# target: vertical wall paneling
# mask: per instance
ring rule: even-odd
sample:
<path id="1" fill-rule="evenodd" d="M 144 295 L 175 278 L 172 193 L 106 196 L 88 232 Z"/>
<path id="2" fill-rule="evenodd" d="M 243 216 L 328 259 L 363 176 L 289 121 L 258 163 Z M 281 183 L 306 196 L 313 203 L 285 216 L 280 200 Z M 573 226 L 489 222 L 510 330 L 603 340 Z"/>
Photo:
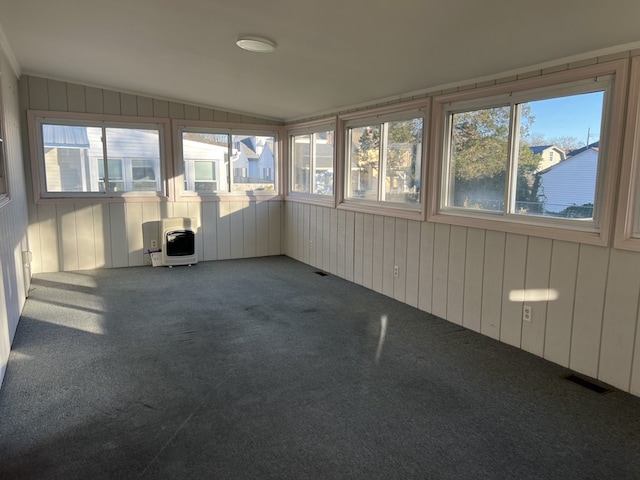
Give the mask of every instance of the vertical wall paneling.
<path id="1" fill-rule="evenodd" d="M 323 246 L 323 270 L 329 273 L 331 266 L 331 209 L 327 208 L 323 208 L 322 242 Z"/>
<path id="2" fill-rule="evenodd" d="M 92 204 L 93 223 L 93 227 L 95 238 L 95 249 L 96 267 L 100 268 L 104 267 L 109 268 L 113 266 L 111 242 L 111 234 L 110 219 L 109 204 L 101 204 Z"/>
<path id="3" fill-rule="evenodd" d="M 408 220 L 402 219 L 397 219 L 395 223 L 394 256 L 394 267 L 398 266 L 398 274 L 397 278 L 394 271 L 393 284 L 393 297 L 397 300 L 404 302 L 406 301 L 407 276 L 407 253 L 408 231 Z"/>
<path id="4" fill-rule="evenodd" d="M 63 82 L 49 79 L 47 82 L 48 89 L 49 105 L 49 110 L 58 111 L 68 111 L 68 104 L 66 84 Z"/>
<path id="5" fill-rule="evenodd" d="M 552 240 L 532 237 L 528 241 L 526 265 L 526 273 L 524 290 L 524 305 L 532 307 L 531 321 L 523 321 L 522 325 L 521 344 L 522 349 L 538 356 L 543 356 L 548 302 L 556 295 L 550 295 L 549 284 L 552 249 Z"/>
<path id="6" fill-rule="evenodd" d="M 188 209 L 186 217 L 193 218 L 196 223 L 196 231 L 195 240 L 196 252 L 198 261 L 204 261 L 203 246 L 202 215 L 202 202 L 188 202 Z M 143 215 L 143 221 L 147 221 L 145 217 Z"/>
<path id="7" fill-rule="evenodd" d="M 544 358 L 566 367 L 570 366 L 569 361 L 572 329 L 577 267 L 578 263 L 579 245 L 572 243 L 560 241 L 554 241 L 551 255 L 549 283 L 550 294 L 554 294 L 557 298 L 549 303 L 547 308 L 544 350 Z"/>
<path id="8" fill-rule="evenodd" d="M 414 307 L 418 308 L 419 289 L 420 241 L 421 223 L 417 221 L 409 221 L 407 231 L 406 275 L 405 286 L 405 302 Z"/>
<path id="9" fill-rule="evenodd" d="M 231 259 L 231 223 L 230 219 L 231 211 L 231 202 L 219 202 L 219 215 L 216 232 L 217 236 L 217 247 L 218 249 L 217 254 L 219 260 Z"/>
<path id="10" fill-rule="evenodd" d="M 382 293 L 387 296 L 393 297 L 394 293 L 394 279 L 395 241 L 396 219 L 392 217 L 383 217 L 383 244 L 382 267 Z"/>
<path id="11" fill-rule="evenodd" d="M 315 247 L 316 255 L 316 267 L 323 270 L 323 233 L 324 211 L 324 207 L 318 206 L 316 208 L 316 234 L 315 239 L 316 249 Z"/>
<path id="12" fill-rule="evenodd" d="M 384 217 L 376 215 L 373 219 L 373 248 L 372 271 L 372 289 L 382 294 L 383 288 L 383 265 L 384 243 Z"/>
<path id="13" fill-rule="evenodd" d="M 464 293 L 467 231 L 466 227 L 452 226 L 450 231 L 449 254 L 448 276 L 447 289 L 447 320 L 459 325 L 463 325 Z"/>
<path id="14" fill-rule="evenodd" d="M 356 213 L 354 217 L 354 236 L 353 240 L 354 244 L 354 252 L 353 267 L 354 275 L 353 282 L 361 286 L 363 283 L 363 263 L 364 241 L 364 214 L 360 213 Z"/>
<path id="15" fill-rule="evenodd" d="M 435 224 L 428 222 L 422 222 L 421 226 L 420 243 L 420 250 L 419 287 L 418 308 L 427 312 L 432 312 L 433 276 L 434 246 L 435 228 Z"/>
<path id="16" fill-rule="evenodd" d="M 199 107 L 191 105 L 185 105 L 184 108 L 184 118 L 188 120 L 198 120 L 200 119 L 199 112 Z"/>
<path id="17" fill-rule="evenodd" d="M 243 216 L 244 256 L 246 258 L 257 257 L 257 241 L 256 218 L 256 202 L 247 202 L 243 210 Z"/>
<path id="18" fill-rule="evenodd" d="M 154 114 L 153 101 L 151 98 L 147 97 L 137 96 L 136 101 L 137 111 L 139 116 L 149 117 L 153 117 Z"/>
<path id="19" fill-rule="evenodd" d="M 179 217 L 189 217 L 189 207 L 188 203 L 184 202 L 178 202 L 180 203 L 175 203 L 173 206 L 173 212 L 172 216 Z"/>
<path id="20" fill-rule="evenodd" d="M 329 269 L 330 273 L 337 275 L 338 253 L 338 211 L 335 209 L 330 209 L 329 215 L 330 221 L 330 249 L 329 253 L 330 257 Z"/>
<path id="21" fill-rule="evenodd" d="M 354 257 L 355 253 L 354 248 L 355 213 L 350 211 L 346 212 L 345 223 L 345 279 L 352 282 L 354 278 Z"/>
<path id="22" fill-rule="evenodd" d="M 122 115 L 129 116 L 134 116 L 138 115 L 137 100 L 136 96 L 134 95 L 122 93 L 120 96 L 120 100 L 121 104 L 120 107 Z"/>
<path id="23" fill-rule="evenodd" d="M 609 255 L 609 249 L 593 246 L 581 245 L 579 254 L 571 342 L 570 368 L 595 378 L 598 374 L 598 368 L 604 301 Z"/>
<path id="24" fill-rule="evenodd" d="M 68 112 L 86 113 L 86 104 L 85 91 L 83 87 L 79 85 L 73 84 L 66 84 L 66 93 L 68 101 Z"/>
<path id="25" fill-rule="evenodd" d="M 314 205 L 310 205 L 309 208 L 308 233 L 309 264 L 315 267 L 318 267 L 317 262 L 317 256 L 316 252 L 317 244 L 316 238 L 317 234 L 317 207 Z"/>
<path id="26" fill-rule="evenodd" d="M 346 243 L 345 245 L 346 237 L 346 212 L 343 210 L 337 210 L 337 264 L 336 273 L 340 278 L 345 278 L 345 271 Z"/>
<path id="27" fill-rule="evenodd" d="M 433 314 L 446 319 L 447 317 L 447 297 L 448 275 L 450 234 L 451 226 L 443 224 L 435 224 L 434 243 L 433 270 L 433 287 L 432 310 Z"/>
<path id="28" fill-rule="evenodd" d="M 281 247 L 282 225 L 282 208 L 283 202 L 279 201 L 269 201 L 269 224 L 268 231 L 269 237 L 269 246 L 268 255 L 280 255 L 282 252 Z"/>
<path id="29" fill-rule="evenodd" d="M 108 115 L 121 115 L 121 110 L 120 93 L 115 91 L 107 90 L 103 90 L 103 99 L 104 113 Z"/>
<path id="30" fill-rule="evenodd" d="M 230 206 L 230 228 L 231 258 L 243 258 L 244 254 L 244 231 L 243 211 L 245 206 L 245 202 L 235 201 L 233 202 L 229 202 Z"/>
<path id="31" fill-rule="evenodd" d="M 203 256 L 205 261 L 218 260 L 217 235 L 218 203 L 216 202 L 204 202 L 202 206 L 202 223 L 200 227 L 203 237 Z"/>
<path id="32" fill-rule="evenodd" d="M 640 311 L 636 320 L 637 324 L 635 337 L 635 341 L 632 366 L 630 388 L 630 392 L 636 396 L 640 396 L 640 334 L 638 326 L 640 326 Z"/>
<path id="33" fill-rule="evenodd" d="M 75 216 L 76 224 L 81 227 L 76 230 L 77 241 L 78 269 L 83 270 L 96 268 L 96 236 L 94 228 L 93 211 L 93 206 L 85 204 L 77 204 L 75 207 Z"/>
<path id="34" fill-rule="evenodd" d="M 505 248 L 505 259 L 503 285 L 502 314 L 500 332 L 500 341 L 520 348 L 522 333 L 522 312 L 524 296 L 525 276 L 528 237 L 514 234 L 507 234 Z"/>
<path id="35" fill-rule="evenodd" d="M 502 292 L 503 278 L 506 235 L 502 232 L 487 231 L 485 238 L 485 246 L 483 276 L 482 308 L 481 319 L 481 333 L 495 339 L 499 339 L 500 335 L 501 312 L 502 308 Z"/>
<path id="36" fill-rule="evenodd" d="M 297 227 L 296 234 L 297 250 L 297 254 L 296 258 L 300 261 L 304 261 L 306 248 L 307 247 L 304 242 L 305 236 L 304 212 L 305 204 L 297 204 L 297 208 L 296 223 Z"/>
<path id="37" fill-rule="evenodd" d="M 43 204 L 38 206 L 37 221 L 39 226 L 40 238 L 40 242 L 42 249 L 40 252 L 40 263 L 44 272 L 59 271 L 61 267 L 59 260 L 58 231 L 55 205 L 51 204 Z"/>
<path id="38" fill-rule="evenodd" d="M 294 227 L 292 223 L 293 221 L 293 211 L 296 204 L 288 201 L 285 205 L 285 253 L 292 258 L 295 258 L 293 251 L 293 233 Z"/>
<path id="39" fill-rule="evenodd" d="M 103 93 L 102 89 L 91 87 L 84 87 L 85 92 L 86 112 L 96 114 L 101 114 L 105 113 L 104 108 Z"/>
<path id="40" fill-rule="evenodd" d="M 125 204 L 117 203 L 109 204 L 109 215 L 111 239 L 112 264 L 115 268 L 128 266 L 129 260 L 129 251 L 127 235 L 126 221 Z"/>
<path id="41" fill-rule="evenodd" d="M 463 312 L 463 326 L 480 333 L 481 323 L 483 281 L 485 243 L 485 230 L 473 228 L 468 228 L 467 233 L 465 259 L 465 273 Z"/>
<path id="42" fill-rule="evenodd" d="M 310 262 L 311 251 L 312 243 L 310 239 L 311 226 L 310 223 L 310 214 L 311 216 L 310 208 L 311 208 L 309 204 L 303 204 L 303 218 L 302 225 L 303 223 L 302 242 L 303 249 L 302 262 L 309 264 Z"/>
<path id="43" fill-rule="evenodd" d="M 61 203 L 56 206 L 57 226 L 57 230 L 59 233 L 59 244 L 62 269 L 66 271 L 78 270 L 78 250 L 77 231 L 74 205 L 71 203 Z"/>
<path id="44" fill-rule="evenodd" d="M 626 391 L 629 391 L 638 314 L 638 301 L 640 290 L 640 256 L 633 252 L 615 249 L 611 251 L 604 309 L 598 378 L 603 381 Z"/>
<path id="45" fill-rule="evenodd" d="M 126 235 L 128 246 L 128 266 L 138 266 L 143 265 L 144 260 L 143 253 L 143 239 L 142 234 L 143 214 L 142 203 L 125 203 L 126 231 Z"/>
<path id="46" fill-rule="evenodd" d="M 169 103 L 163 100 L 153 99 L 153 116 L 159 118 L 165 118 L 169 117 Z"/>
<path id="47" fill-rule="evenodd" d="M 46 79 L 38 77 L 29 76 L 28 80 L 29 108 L 35 110 L 48 110 L 49 108 L 48 87 Z"/>
<path id="48" fill-rule="evenodd" d="M 255 208 L 256 206 L 256 256 L 269 256 L 269 224 L 270 220 L 269 207 L 269 202 L 257 202 Z"/>
<path id="49" fill-rule="evenodd" d="M 374 229 L 375 225 L 374 216 L 371 214 L 363 214 L 363 250 L 362 285 L 367 288 L 373 289 L 373 266 L 374 244 Z"/>

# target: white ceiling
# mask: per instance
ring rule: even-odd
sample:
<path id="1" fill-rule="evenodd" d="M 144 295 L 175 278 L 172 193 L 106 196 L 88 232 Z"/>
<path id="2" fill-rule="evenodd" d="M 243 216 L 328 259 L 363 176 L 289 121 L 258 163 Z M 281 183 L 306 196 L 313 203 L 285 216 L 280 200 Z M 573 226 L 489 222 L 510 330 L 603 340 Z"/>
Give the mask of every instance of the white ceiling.
<path id="1" fill-rule="evenodd" d="M 421 90 L 500 73 L 640 41 L 640 0 L 373 0 L 365 1 L 251 0 L 0 0 L 0 24 L 22 72 L 285 120 L 294 119 Z M 240 34 L 263 35 L 279 44 L 275 53 L 261 55 L 240 50 L 234 43 Z"/>

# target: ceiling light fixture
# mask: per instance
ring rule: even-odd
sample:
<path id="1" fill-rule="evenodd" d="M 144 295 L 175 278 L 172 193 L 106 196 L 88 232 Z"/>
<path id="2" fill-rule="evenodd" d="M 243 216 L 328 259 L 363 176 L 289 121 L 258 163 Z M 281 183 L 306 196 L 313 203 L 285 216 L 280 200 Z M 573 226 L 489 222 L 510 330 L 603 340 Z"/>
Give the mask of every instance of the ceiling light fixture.
<path id="1" fill-rule="evenodd" d="M 267 39 L 261 37 L 253 36 L 240 36 L 236 42 L 237 46 L 241 48 L 252 52 L 261 53 L 269 53 L 274 51 L 276 47 L 275 43 Z"/>

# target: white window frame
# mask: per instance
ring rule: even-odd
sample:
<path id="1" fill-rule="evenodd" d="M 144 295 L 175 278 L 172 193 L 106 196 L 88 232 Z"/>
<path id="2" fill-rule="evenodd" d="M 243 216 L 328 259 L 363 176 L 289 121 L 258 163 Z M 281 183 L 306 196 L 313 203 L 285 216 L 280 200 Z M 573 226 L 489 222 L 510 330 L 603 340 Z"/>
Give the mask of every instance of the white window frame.
<path id="1" fill-rule="evenodd" d="M 615 248 L 640 252 L 640 234 L 633 233 L 637 224 L 640 228 L 640 100 L 640 57 L 632 57 L 631 64 L 629 94 L 623 158 L 621 169 L 614 242 Z"/>
<path id="2" fill-rule="evenodd" d="M 338 176 L 337 157 L 339 141 L 337 125 L 338 123 L 337 117 L 330 117 L 321 120 L 296 124 L 287 126 L 286 160 L 286 199 L 306 203 L 335 207 L 336 203 L 336 194 L 338 186 Z M 294 173 L 293 167 L 292 146 L 294 137 L 302 135 L 312 135 L 333 130 L 334 135 L 333 152 L 333 195 L 323 195 L 314 193 L 315 187 L 315 182 L 310 175 L 310 192 L 300 192 L 292 190 L 293 177 Z M 315 171 L 315 159 L 313 154 L 311 154 L 311 171 Z"/>
<path id="3" fill-rule="evenodd" d="M 341 134 L 340 143 L 341 156 L 339 160 L 339 168 L 342 177 L 337 192 L 337 208 L 352 211 L 382 215 L 414 220 L 424 220 L 428 194 L 427 183 L 427 172 L 428 168 L 427 157 L 428 151 L 429 125 L 431 117 L 431 97 L 419 100 L 412 101 L 345 114 L 339 116 L 339 125 Z M 422 116 L 423 123 L 422 134 L 422 148 L 420 162 L 420 202 L 413 204 L 406 204 L 381 200 L 376 201 L 359 199 L 347 196 L 349 177 L 349 129 L 374 123 L 382 124 L 389 121 L 416 118 Z M 385 178 L 384 171 L 385 163 L 383 158 L 379 160 L 383 163 L 379 175 L 379 181 L 383 183 Z M 385 156 L 385 152 L 381 152 L 381 156 Z M 382 183 L 380 188 L 384 191 Z"/>
<path id="4" fill-rule="evenodd" d="M 430 187 L 427 214 L 427 221 L 509 232 L 605 246 L 609 244 L 610 234 L 613 222 L 613 212 L 617 171 L 620 153 L 627 74 L 627 63 L 624 59 L 591 66 L 460 92 L 434 97 L 431 128 L 433 142 L 431 146 Z M 555 97 L 580 91 L 580 82 L 601 79 L 612 75 L 610 94 L 604 108 L 599 153 L 597 187 L 593 222 L 528 215 L 494 213 L 461 208 L 447 207 L 445 203 L 448 169 L 447 165 L 448 117 L 457 107 L 468 109 L 471 105 L 481 108 L 510 104 L 513 97 L 517 97 L 517 103 Z"/>
<path id="5" fill-rule="evenodd" d="M 27 114 L 30 149 L 33 176 L 34 198 L 36 202 L 54 202 L 60 199 L 70 198 L 81 200 L 112 202 L 125 201 L 132 198 L 153 201 L 165 200 L 171 196 L 171 192 L 167 179 L 171 175 L 170 160 L 168 153 L 171 152 L 169 131 L 170 123 L 168 119 L 145 117 L 137 117 L 59 112 L 29 110 Z M 154 170 L 161 191 L 90 192 L 47 192 L 42 132 L 42 124 L 95 127 L 102 128 L 118 128 L 156 130 L 159 134 L 159 151 L 160 155 L 159 168 Z M 126 184 L 127 172 L 126 166 L 131 166 L 129 161 L 123 168 L 123 179 Z M 103 141 L 103 153 L 105 148 Z"/>
<path id="6" fill-rule="evenodd" d="M 270 125 L 229 123 L 179 119 L 173 119 L 172 124 L 174 144 L 175 174 L 174 186 L 177 199 L 184 201 L 192 201 L 197 198 L 201 201 L 247 201 L 281 199 L 282 197 L 280 190 L 282 183 L 280 176 L 281 170 L 280 166 L 282 149 L 281 142 L 283 131 L 282 127 Z M 182 144 L 183 132 L 222 134 L 229 136 L 229 160 L 232 156 L 233 142 L 233 135 L 273 136 L 275 138 L 274 145 L 274 169 L 272 173 L 274 184 L 274 190 L 238 192 L 232 191 L 233 185 L 234 172 L 219 172 L 221 177 L 215 180 L 218 185 L 226 183 L 222 176 L 229 175 L 228 191 L 224 192 L 220 191 L 214 193 L 189 191 L 185 189 L 185 163 L 183 157 L 183 148 Z M 235 168 L 229 165 L 229 169 Z"/>

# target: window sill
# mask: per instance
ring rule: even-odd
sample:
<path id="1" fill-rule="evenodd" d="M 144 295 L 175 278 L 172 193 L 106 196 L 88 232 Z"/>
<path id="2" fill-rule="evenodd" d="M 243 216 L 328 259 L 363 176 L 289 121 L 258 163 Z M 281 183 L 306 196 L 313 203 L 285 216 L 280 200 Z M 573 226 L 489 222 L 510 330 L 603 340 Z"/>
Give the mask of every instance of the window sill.
<path id="1" fill-rule="evenodd" d="M 386 204 L 382 202 L 362 202 L 346 199 L 336 207 L 339 209 L 370 214 L 386 216 L 411 220 L 424 221 L 424 213 L 418 204 L 416 208 L 411 209 L 402 207 L 397 204 Z"/>
<path id="2" fill-rule="evenodd" d="M 316 205 L 327 207 L 335 208 L 335 197 L 332 195 L 319 195 L 307 194 L 291 192 L 285 198 L 286 201 Z"/>
<path id="3" fill-rule="evenodd" d="M 49 195 L 40 197 L 35 199 L 35 204 L 70 203 L 90 203 L 94 204 L 99 203 L 127 203 L 132 202 L 136 203 L 153 202 L 157 203 L 170 201 L 168 197 L 163 195 L 131 195 L 109 196 L 100 196 L 88 194 L 82 195 L 60 195 L 53 196 Z"/>
<path id="4" fill-rule="evenodd" d="M 232 193 L 206 194 L 191 194 L 183 192 L 177 197 L 176 202 L 219 202 L 250 201 L 259 202 L 277 200 L 282 200 L 283 196 L 275 192 L 255 193 L 248 193 L 244 192 Z"/>

